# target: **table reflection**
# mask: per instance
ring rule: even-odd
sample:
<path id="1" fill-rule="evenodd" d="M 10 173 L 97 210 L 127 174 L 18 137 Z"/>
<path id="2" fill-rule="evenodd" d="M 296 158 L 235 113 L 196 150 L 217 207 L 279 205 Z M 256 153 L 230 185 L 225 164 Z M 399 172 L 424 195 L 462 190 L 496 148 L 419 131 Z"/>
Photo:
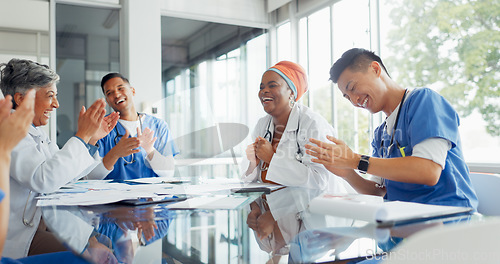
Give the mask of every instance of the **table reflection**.
<path id="1" fill-rule="evenodd" d="M 160 204 L 137 206 L 110 205 L 104 206 L 52 206 L 42 207 L 43 217 L 48 227 L 74 252 L 81 255 L 93 263 L 276 263 L 306 263 L 361 260 L 371 256 L 382 255 L 389 251 L 403 239 L 421 230 L 439 225 L 480 220 L 480 216 L 470 215 L 430 220 L 385 228 L 361 221 L 311 213 L 308 208 L 309 201 L 323 193 L 316 190 L 286 187 L 269 193 L 228 194 L 247 197 L 247 201 L 237 208 L 229 210 L 175 210 L 167 208 L 167 204 Z"/>
<path id="2" fill-rule="evenodd" d="M 481 221 L 484 217 L 476 213 L 473 215 L 465 214 L 464 215 L 424 221 L 389 227 L 382 227 L 375 224 L 359 221 L 355 221 L 351 227 L 332 227 L 308 230 L 297 235 L 290 243 L 289 263 L 309 263 L 316 262 L 350 260 L 350 263 L 355 263 L 378 256 L 386 254 L 406 238 L 422 230 L 429 228 L 447 224 L 454 224 L 462 222 Z"/>
<path id="3" fill-rule="evenodd" d="M 298 188 L 291 188 L 289 187 L 275 191 L 270 194 L 261 196 L 250 204 L 250 211 L 247 217 L 247 221 L 248 227 L 252 229 L 259 248 L 268 253 L 275 263 L 284 257 L 288 258 L 288 256 L 291 252 L 290 247 L 290 242 L 295 238 L 297 234 L 305 232 L 309 230 L 329 227 L 333 226 L 338 227 L 351 227 L 354 221 L 350 219 L 332 217 L 324 215 L 311 214 L 308 209 L 309 201 L 322 193 L 317 190 Z"/>
<path id="4" fill-rule="evenodd" d="M 137 207 L 127 206 L 60 207 L 46 207 L 43 211 L 47 224 L 52 231 L 71 249 L 93 263 L 133 263 L 135 254 L 141 246 L 146 246 L 162 238 L 167 234 L 171 220 L 176 216 L 175 212 L 161 205 L 141 206 Z"/>

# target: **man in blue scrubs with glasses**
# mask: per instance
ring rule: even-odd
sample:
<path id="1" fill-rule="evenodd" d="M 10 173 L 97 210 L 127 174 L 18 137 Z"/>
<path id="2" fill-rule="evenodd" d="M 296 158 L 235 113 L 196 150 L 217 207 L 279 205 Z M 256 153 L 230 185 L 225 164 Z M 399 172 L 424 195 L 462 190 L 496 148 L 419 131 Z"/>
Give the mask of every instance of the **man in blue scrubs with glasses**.
<path id="1" fill-rule="evenodd" d="M 173 140 L 172 134 L 166 122 L 153 116 L 137 112 L 133 100 L 135 94 L 135 90 L 130 84 L 127 78 L 119 73 L 110 73 L 102 78 L 101 85 L 104 95 L 109 106 L 120 115 L 117 125 L 111 131 L 108 135 L 98 141 L 99 147 L 99 154 L 103 157 L 102 164 L 98 166 L 89 174 L 88 178 L 93 179 L 102 179 L 103 174 L 107 174 L 106 179 L 113 179 L 122 180 L 151 177 L 164 177 L 173 176 L 175 163 L 174 158 L 179 152 Z"/>
<path id="2" fill-rule="evenodd" d="M 346 180 L 360 193 L 384 196 L 388 200 L 408 201 L 428 204 L 462 206 L 477 209 L 477 198 L 469 178 L 469 170 L 464 160 L 459 132 L 459 117 L 451 105 L 439 94 L 428 88 L 405 89 L 391 79 L 381 59 L 371 51 L 355 48 L 345 52 L 335 63 L 330 70 L 331 81 L 335 82 L 342 93 L 353 105 L 367 110 L 373 113 L 384 112 L 388 118 L 376 129 L 372 146 L 372 157 L 355 153 L 342 141 L 333 137 L 328 138 L 333 144 L 311 139 L 312 144 L 307 146 L 308 153 L 316 157 L 313 161 L 324 165 L 327 169 Z M 370 174 L 377 177 L 375 182 L 360 176 L 358 172 Z"/>

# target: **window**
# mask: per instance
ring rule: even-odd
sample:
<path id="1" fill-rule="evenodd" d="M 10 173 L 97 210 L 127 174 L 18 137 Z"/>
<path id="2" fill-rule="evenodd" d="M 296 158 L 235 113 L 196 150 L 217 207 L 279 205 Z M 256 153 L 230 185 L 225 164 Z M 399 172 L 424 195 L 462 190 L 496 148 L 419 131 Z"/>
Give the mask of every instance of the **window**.
<path id="1" fill-rule="evenodd" d="M 499 3 L 493 0 L 477 1 L 395 1 L 383 0 L 380 6 L 382 35 L 382 56 L 396 81 L 406 87 L 428 87 L 438 92 L 448 100 L 458 112 L 461 119 L 460 130 L 464 155 L 467 162 L 478 163 L 500 163 L 500 97 L 499 90 L 500 76 L 498 72 L 500 65 L 500 29 L 497 22 Z"/>
<path id="2" fill-rule="evenodd" d="M 341 1 L 333 5 L 332 11 L 333 25 L 333 63 L 347 50 L 356 47 L 370 49 L 370 21 L 368 0 L 354 0 L 350 1 Z M 365 110 L 353 107 L 351 103 L 343 97 L 336 85 L 334 85 L 335 111 L 335 124 L 337 128 L 339 138 L 346 142 L 354 151 L 360 153 L 371 154 L 370 145 L 372 134 L 370 130 L 371 114 Z"/>
<path id="3" fill-rule="evenodd" d="M 292 57 L 291 40 L 292 42 L 291 33 L 291 26 L 290 22 L 287 22 L 277 28 L 277 58 L 278 58 L 277 62 L 284 60 L 292 60 L 293 56 Z"/>
<path id="4" fill-rule="evenodd" d="M 180 153 L 176 158 L 179 165 L 176 172 L 180 175 L 197 175 L 202 180 L 206 178 L 228 178 L 239 177 L 237 162 L 241 157 L 250 141 L 247 133 L 235 129 L 230 136 L 221 134 L 219 123 L 231 123 L 247 126 L 250 133 L 257 122 L 264 114 L 257 95 L 262 74 L 267 66 L 267 35 L 261 30 L 218 24 L 184 20 L 185 26 L 192 30 L 194 35 L 185 37 L 185 45 L 178 45 L 183 41 L 163 40 L 164 50 L 163 59 L 164 99 L 165 119 L 173 130 Z M 243 141 L 228 151 L 219 142 L 232 136 L 241 137 Z M 229 41 L 224 45 L 215 37 L 230 38 L 232 30 L 242 38 Z M 185 57 L 172 57 L 172 49 L 186 53 Z M 174 18 L 168 18 L 168 23 L 164 23 L 166 27 L 173 24 Z"/>
<path id="5" fill-rule="evenodd" d="M 299 28 L 306 31 L 300 34 L 300 61 L 301 65 L 307 69 L 309 80 L 308 104 L 314 111 L 320 114 L 327 120 L 333 124 L 332 114 L 333 110 L 332 101 L 332 90 L 331 83 L 328 81 L 329 77 L 328 73 L 331 66 L 331 48 L 330 37 L 331 33 L 330 24 L 330 8 L 325 8 L 306 17 L 301 19 L 299 23 Z"/>

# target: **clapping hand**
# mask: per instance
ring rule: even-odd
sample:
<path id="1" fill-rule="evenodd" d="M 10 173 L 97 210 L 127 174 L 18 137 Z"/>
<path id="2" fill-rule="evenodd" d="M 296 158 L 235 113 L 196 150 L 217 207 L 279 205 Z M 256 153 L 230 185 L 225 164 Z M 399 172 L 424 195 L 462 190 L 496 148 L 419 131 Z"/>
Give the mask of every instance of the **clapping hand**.
<path id="1" fill-rule="evenodd" d="M 139 126 L 137 129 L 137 138 L 138 138 L 140 142 L 140 146 L 145 150 L 149 158 L 151 159 L 153 154 L 154 148 L 154 143 L 157 139 L 158 138 L 154 137 L 154 132 L 150 129 L 146 127 L 143 132 L 141 132 Z"/>
<path id="2" fill-rule="evenodd" d="M 15 112 L 11 114 L 12 102 L 12 97 L 8 94 L 5 99 L 0 100 L 0 149 L 9 153 L 17 144 L 21 140 L 25 137 L 28 131 L 29 127 L 33 120 L 34 116 L 35 89 L 30 90 L 32 91 L 27 92 L 21 104 L 17 108 Z"/>
<path id="3" fill-rule="evenodd" d="M 104 117 L 106 111 L 105 108 L 105 103 L 104 99 L 98 99 L 86 110 L 84 106 L 81 108 L 78 121 L 78 130 L 75 136 L 81 138 L 84 142 L 88 143 L 91 138 L 99 129 L 101 125 L 102 120 Z"/>
<path id="4" fill-rule="evenodd" d="M 129 137 L 130 133 L 127 129 L 125 133 L 121 138 L 119 142 L 104 156 L 103 160 L 103 164 L 107 170 L 111 170 L 119 158 L 128 156 L 132 154 L 140 152 L 139 148 L 140 144 L 140 140 L 136 137 Z"/>
<path id="5" fill-rule="evenodd" d="M 257 137 L 255 143 L 255 151 L 257 158 L 267 163 L 270 163 L 272 158 L 274 154 L 274 150 L 273 147 L 269 141 L 262 137 Z"/>
<path id="6" fill-rule="evenodd" d="M 95 145 L 96 142 L 101 139 L 107 135 L 113 130 L 117 123 L 120 116 L 118 112 L 112 112 L 110 115 L 103 117 L 99 128 L 89 141 L 89 144 Z"/>
<path id="7" fill-rule="evenodd" d="M 255 142 L 247 146 L 246 151 L 245 150 L 247 158 L 250 162 L 252 166 L 256 166 L 260 161 L 260 160 L 256 155 L 256 144 Z"/>
<path id="8" fill-rule="evenodd" d="M 352 151 L 343 141 L 331 136 L 327 136 L 327 139 L 331 141 L 333 144 L 320 141 L 320 140 L 310 138 L 310 142 L 316 145 L 316 146 L 309 144 L 306 145 L 306 153 L 315 157 L 311 161 L 322 164 L 331 171 L 337 169 L 352 169 L 357 167 L 357 162 L 359 162 L 359 158 L 356 158 L 357 154 Z"/>

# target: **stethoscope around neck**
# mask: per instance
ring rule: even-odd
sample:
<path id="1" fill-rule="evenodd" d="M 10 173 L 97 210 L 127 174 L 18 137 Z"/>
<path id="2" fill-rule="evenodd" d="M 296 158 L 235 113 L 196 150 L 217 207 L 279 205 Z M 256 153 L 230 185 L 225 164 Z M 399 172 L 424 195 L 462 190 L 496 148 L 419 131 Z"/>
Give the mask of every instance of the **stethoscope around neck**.
<path id="1" fill-rule="evenodd" d="M 385 153 L 383 154 L 383 158 L 388 158 L 391 153 L 395 143 L 400 152 L 403 158 L 404 157 L 405 157 L 404 149 L 405 148 L 400 146 L 399 142 L 395 139 L 395 135 L 401 111 L 401 109 L 403 106 L 404 101 L 407 94 L 407 89 L 405 89 L 404 94 L 399 105 L 399 108 L 396 117 L 395 123 L 392 130 L 392 133 L 388 148 L 385 151 L 385 147 L 384 140 L 382 137 L 381 144 L 381 148 Z M 387 123 L 385 123 L 385 127 L 387 130 Z"/>
<path id="2" fill-rule="evenodd" d="M 303 155 L 302 150 L 301 152 L 300 146 L 298 140 L 298 135 L 300 128 L 300 117 L 299 115 L 298 126 L 297 124 L 297 129 L 295 132 L 295 136 L 297 148 L 297 150 L 295 154 L 295 158 L 298 162 L 302 163 Z M 264 138 L 270 142 L 272 145 L 272 141 L 273 135 L 270 130 L 270 126 L 272 121 L 272 118 L 270 118 L 266 131 L 265 135 L 264 133 Z"/>
<path id="3" fill-rule="evenodd" d="M 120 134 L 118 129 L 116 124 L 114 128 L 114 129 L 116 133 L 114 140 L 115 146 L 117 145 L 119 141 L 124 135 Z M 136 161 L 134 153 L 133 153 L 130 155 L 132 160 L 128 161 L 124 158 L 126 157 L 122 157 L 120 158 L 124 161 L 124 165 L 128 165 L 133 163 Z M 137 116 L 139 121 L 141 133 L 143 131 L 143 127 L 142 120 L 141 118 L 143 114 L 137 112 Z M 125 126 L 124 129 L 126 129 Z"/>

